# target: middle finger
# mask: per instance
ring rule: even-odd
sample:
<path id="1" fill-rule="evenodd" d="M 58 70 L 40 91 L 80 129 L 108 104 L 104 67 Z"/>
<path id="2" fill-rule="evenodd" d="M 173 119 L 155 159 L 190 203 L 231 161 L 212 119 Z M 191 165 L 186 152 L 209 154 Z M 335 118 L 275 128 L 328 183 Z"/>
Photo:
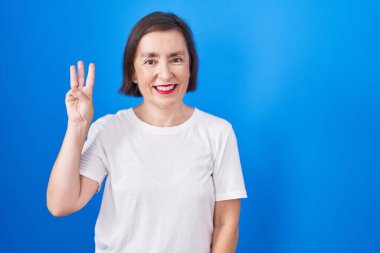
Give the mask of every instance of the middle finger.
<path id="1" fill-rule="evenodd" d="M 82 89 L 83 89 L 84 83 L 84 63 L 82 61 L 78 61 L 78 80 L 79 88 Z"/>

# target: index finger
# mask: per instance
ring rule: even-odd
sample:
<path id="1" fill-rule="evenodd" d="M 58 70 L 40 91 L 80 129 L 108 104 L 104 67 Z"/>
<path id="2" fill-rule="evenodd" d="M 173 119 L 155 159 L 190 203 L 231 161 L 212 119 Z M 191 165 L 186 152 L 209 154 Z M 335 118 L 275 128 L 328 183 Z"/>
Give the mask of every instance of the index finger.
<path id="1" fill-rule="evenodd" d="M 75 90 L 78 86 L 78 82 L 77 77 L 76 70 L 74 65 L 71 65 L 70 68 L 70 85 L 72 90 Z"/>

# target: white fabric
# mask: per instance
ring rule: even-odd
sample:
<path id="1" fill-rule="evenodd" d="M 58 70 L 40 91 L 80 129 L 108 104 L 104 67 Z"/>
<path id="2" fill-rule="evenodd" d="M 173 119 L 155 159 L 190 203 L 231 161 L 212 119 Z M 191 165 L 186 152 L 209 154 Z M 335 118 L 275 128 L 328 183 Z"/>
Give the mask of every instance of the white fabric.
<path id="1" fill-rule="evenodd" d="M 96 253 L 110 252 L 122 253 L 210 253 L 213 229 L 213 218 L 215 202 L 230 199 L 247 198 L 235 134 L 230 122 L 195 108 L 191 117 L 185 122 L 179 125 L 170 127 L 157 127 L 140 120 L 131 108 L 100 118 L 91 125 L 82 153 L 80 164 L 80 174 L 98 182 L 100 190 L 104 177 L 108 175 L 106 182 L 100 211 L 95 227 L 95 243 Z"/>

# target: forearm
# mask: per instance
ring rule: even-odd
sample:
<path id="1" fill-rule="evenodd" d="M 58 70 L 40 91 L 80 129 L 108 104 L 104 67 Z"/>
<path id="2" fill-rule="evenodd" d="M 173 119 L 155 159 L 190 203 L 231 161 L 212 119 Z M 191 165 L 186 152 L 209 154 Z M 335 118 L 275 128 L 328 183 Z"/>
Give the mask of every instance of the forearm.
<path id="1" fill-rule="evenodd" d="M 69 124 L 63 141 L 62 146 L 52 170 L 49 181 L 47 191 L 47 205 L 50 211 L 56 214 L 68 211 L 74 204 L 79 197 L 80 189 L 80 185 L 79 164 L 80 158 L 87 132 L 87 129 L 70 125 Z"/>
<path id="2" fill-rule="evenodd" d="M 238 241 L 238 226 L 226 225 L 215 226 L 213 236 L 212 249 L 211 253 L 235 253 Z"/>

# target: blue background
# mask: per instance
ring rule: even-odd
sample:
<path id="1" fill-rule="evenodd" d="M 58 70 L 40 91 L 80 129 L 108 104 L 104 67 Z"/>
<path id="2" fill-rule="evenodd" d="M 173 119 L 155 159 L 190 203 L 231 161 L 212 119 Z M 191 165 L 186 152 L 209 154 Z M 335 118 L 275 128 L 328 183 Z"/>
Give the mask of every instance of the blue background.
<path id="1" fill-rule="evenodd" d="M 137 105 L 141 100 L 120 95 L 117 91 L 121 83 L 122 57 L 127 37 L 134 24 L 145 15 L 157 10 L 174 12 L 187 21 L 193 30 L 200 59 L 199 86 L 197 92 L 185 96 L 186 103 L 227 119 L 233 124 L 238 140 L 242 166 L 249 198 L 242 201 L 238 252 L 282 253 L 345 252 L 380 252 L 380 205 L 379 201 L 380 137 L 380 87 L 380 1 L 267 1 L 22 1 L 0 0 L 1 39 L 0 108 L 1 130 L 0 223 L 0 252 L 94 252 L 93 230 L 99 209 L 102 194 L 96 194 L 84 209 L 65 218 L 53 218 L 46 208 L 46 189 L 51 169 L 59 150 L 65 133 L 67 120 L 64 99 L 69 87 L 69 65 L 84 59 L 87 69 L 89 61 L 96 64 L 96 78 L 94 91 L 95 119 L 118 110 Z"/>

